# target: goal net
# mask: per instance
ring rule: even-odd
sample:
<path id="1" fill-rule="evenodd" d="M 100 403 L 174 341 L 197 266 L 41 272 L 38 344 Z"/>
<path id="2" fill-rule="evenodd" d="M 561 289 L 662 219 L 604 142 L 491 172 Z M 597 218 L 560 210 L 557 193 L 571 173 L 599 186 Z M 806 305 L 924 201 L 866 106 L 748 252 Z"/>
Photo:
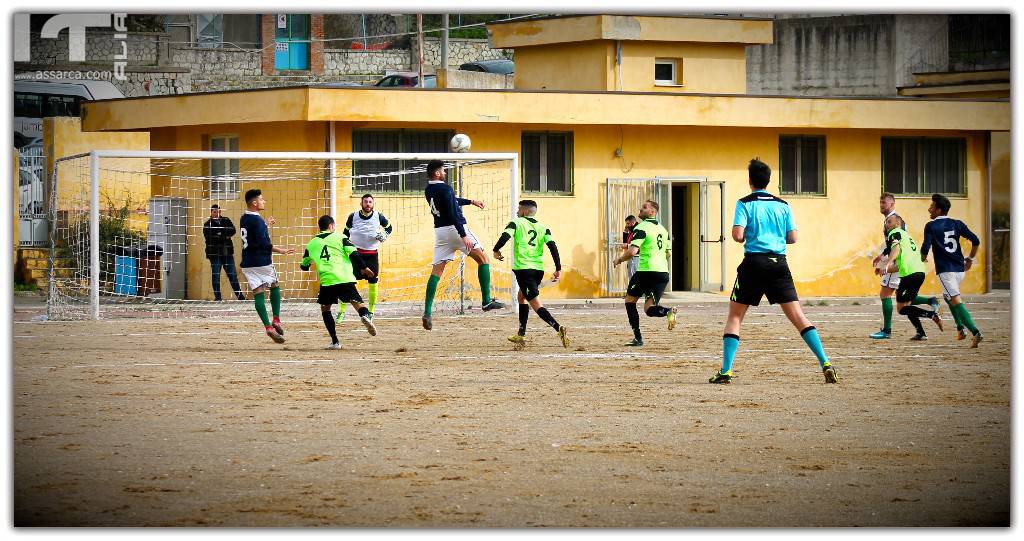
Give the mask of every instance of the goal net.
<path id="1" fill-rule="evenodd" d="M 359 210 L 362 194 L 373 194 L 376 208 L 393 226 L 393 232 L 378 249 L 380 268 L 377 317 L 418 316 L 422 311 L 434 250 L 433 219 L 423 195 L 428 160 L 443 159 L 457 196 L 484 201 L 485 209 L 467 206 L 462 211 L 487 252 L 515 212 L 518 161 L 515 154 L 393 154 L 101 151 L 56 160 L 50 195 L 51 245 L 48 316 L 56 320 L 128 317 L 212 317 L 244 320 L 255 318 L 251 291 L 240 267 L 242 250 L 239 222 L 245 210 L 244 193 L 250 189 L 260 189 L 267 203 L 263 212 L 274 246 L 295 248 L 295 254 L 272 254 L 283 295 L 282 314 L 319 319 L 317 271 L 299 269 L 305 246 L 318 231 L 317 220 L 324 214 L 334 217 L 338 231 L 343 232 L 348 215 Z M 440 279 L 433 313 L 448 316 L 479 309 L 482 298 L 475 264 L 458 251 Z M 215 203 L 237 231 L 230 238 L 238 281 L 245 300 L 237 300 L 226 269 L 219 270 L 220 301 L 215 301 L 211 261 L 207 258 L 204 228 Z M 514 291 L 510 262 L 491 261 L 492 297 L 511 300 Z M 358 283 L 365 302 L 366 282 Z"/>

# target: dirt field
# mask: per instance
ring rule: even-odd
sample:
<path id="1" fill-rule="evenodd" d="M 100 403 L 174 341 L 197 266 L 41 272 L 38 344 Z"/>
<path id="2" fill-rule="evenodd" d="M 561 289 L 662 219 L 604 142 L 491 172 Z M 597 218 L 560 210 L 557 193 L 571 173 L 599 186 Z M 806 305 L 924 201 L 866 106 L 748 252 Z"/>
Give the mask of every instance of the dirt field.
<path id="1" fill-rule="evenodd" d="M 15 323 L 13 368 L 14 514 L 15 526 L 311 526 L 492 527 L 905 526 L 1010 525 L 1010 306 L 1007 294 L 967 298 L 986 339 L 978 350 L 928 326 L 931 342 L 909 342 L 911 324 L 897 316 L 895 340 L 871 341 L 865 336 L 878 328 L 881 313 L 876 301 L 845 299 L 806 307 L 842 380 L 826 386 L 814 358 L 777 308 L 752 309 L 745 323 L 732 386 L 708 385 L 707 380 L 719 366 L 725 303 L 680 304 L 681 324 L 670 334 L 662 321 L 641 316 L 647 345 L 639 352 L 621 346 L 630 336 L 621 304 L 551 309 L 571 330 L 574 346 L 566 351 L 538 318 L 531 319 L 528 351 L 514 353 L 505 338 L 517 327 L 513 313 L 436 320 L 433 332 L 422 331 L 417 320 L 378 319 L 380 334 L 372 339 L 352 316 L 342 328 L 343 351 L 323 351 L 327 336 L 320 321 L 286 322 L 288 342 L 280 347 L 259 332 L 255 314 L 246 322 L 138 320 L 89 323 Z"/>

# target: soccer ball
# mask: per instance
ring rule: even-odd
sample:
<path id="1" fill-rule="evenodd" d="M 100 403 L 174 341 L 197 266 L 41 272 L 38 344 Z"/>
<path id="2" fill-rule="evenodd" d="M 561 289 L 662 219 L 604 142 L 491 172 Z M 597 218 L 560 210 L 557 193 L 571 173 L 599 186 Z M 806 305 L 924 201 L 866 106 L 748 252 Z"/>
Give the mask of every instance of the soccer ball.
<path id="1" fill-rule="evenodd" d="M 469 152 L 471 145 L 471 141 L 468 135 L 460 133 L 453 136 L 450 142 L 450 148 L 452 152 Z"/>

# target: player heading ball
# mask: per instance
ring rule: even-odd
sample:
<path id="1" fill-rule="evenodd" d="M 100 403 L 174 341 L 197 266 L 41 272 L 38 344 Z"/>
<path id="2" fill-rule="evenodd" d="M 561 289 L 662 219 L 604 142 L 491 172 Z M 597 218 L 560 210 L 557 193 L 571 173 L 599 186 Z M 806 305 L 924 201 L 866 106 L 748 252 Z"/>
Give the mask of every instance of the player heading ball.
<path id="1" fill-rule="evenodd" d="M 461 210 L 461 206 L 472 205 L 484 210 L 485 202 L 456 197 L 453 189 L 446 183 L 447 175 L 444 163 L 439 160 L 433 160 L 428 163 L 426 171 L 429 180 L 424 194 L 429 206 L 434 222 L 435 245 L 431 275 L 427 284 L 422 322 L 424 329 L 432 330 L 432 307 L 438 283 L 447 263 L 453 260 L 455 251 L 461 251 L 478 263 L 478 276 L 482 297 L 482 309 L 486 311 L 504 308 L 503 304 L 491 298 L 489 260 L 480 242 L 469 228 Z"/>

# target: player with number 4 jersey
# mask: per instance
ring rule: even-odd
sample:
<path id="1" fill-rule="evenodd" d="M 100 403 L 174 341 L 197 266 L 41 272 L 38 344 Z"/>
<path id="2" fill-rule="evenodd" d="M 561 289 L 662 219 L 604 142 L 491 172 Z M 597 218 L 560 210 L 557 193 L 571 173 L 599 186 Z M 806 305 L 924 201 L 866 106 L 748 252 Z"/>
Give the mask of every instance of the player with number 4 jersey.
<path id="1" fill-rule="evenodd" d="M 933 254 L 935 269 L 944 293 L 944 298 L 950 309 L 958 329 L 958 341 L 966 338 L 965 327 L 973 333 L 972 348 L 977 348 L 983 337 L 975 325 L 971 315 L 962 301 L 960 293 L 960 286 L 965 274 L 972 266 L 980 245 L 980 239 L 961 221 L 947 217 L 951 204 L 949 199 L 940 194 L 933 194 L 928 211 L 932 221 L 926 224 L 921 252 L 923 261 L 927 261 L 930 249 L 934 248 Z M 966 238 L 972 245 L 970 256 L 964 258 L 960 244 L 960 238 Z"/>
<path id="2" fill-rule="evenodd" d="M 300 266 L 301 270 L 308 271 L 314 263 L 317 268 L 320 285 L 318 297 L 324 323 L 332 340 L 327 349 L 337 350 L 342 348 L 337 336 L 335 320 L 330 310 L 335 302 L 349 303 L 357 310 L 363 323 L 371 336 L 376 336 L 376 329 L 370 317 L 370 312 L 362 303 L 362 299 L 356 287 L 356 271 L 365 278 L 373 278 L 374 272 L 366 266 L 355 245 L 344 236 L 335 232 L 335 222 L 332 217 L 325 215 L 317 220 L 320 232 L 308 242 Z"/>
<path id="3" fill-rule="evenodd" d="M 432 307 L 438 284 L 448 262 L 453 261 L 455 251 L 461 251 L 478 263 L 478 276 L 482 298 L 482 311 L 489 311 L 505 307 L 502 303 L 491 297 L 489 260 L 477 238 L 467 226 L 461 207 L 467 205 L 472 205 L 482 209 L 486 206 L 483 201 L 457 198 L 451 186 L 446 183 L 447 175 L 444 162 L 432 159 L 427 166 L 428 183 L 424 193 L 434 221 L 435 248 L 431 273 L 427 286 L 422 321 L 423 327 L 427 330 L 432 330 Z"/>

